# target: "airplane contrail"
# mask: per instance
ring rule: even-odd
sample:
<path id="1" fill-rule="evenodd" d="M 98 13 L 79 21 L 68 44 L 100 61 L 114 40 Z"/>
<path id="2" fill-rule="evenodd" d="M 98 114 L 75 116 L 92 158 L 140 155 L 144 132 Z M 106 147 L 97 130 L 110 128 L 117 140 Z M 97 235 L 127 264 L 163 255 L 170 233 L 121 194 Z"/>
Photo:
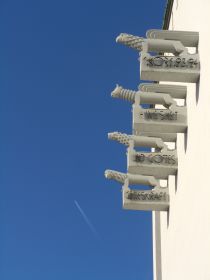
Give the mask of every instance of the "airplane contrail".
<path id="1" fill-rule="evenodd" d="M 94 226 L 92 224 L 87 216 L 79 204 L 75 199 L 74 202 L 76 206 L 83 218 L 86 223 L 94 235 L 96 237 L 98 238 L 96 239 L 100 239 L 100 237 Z"/>

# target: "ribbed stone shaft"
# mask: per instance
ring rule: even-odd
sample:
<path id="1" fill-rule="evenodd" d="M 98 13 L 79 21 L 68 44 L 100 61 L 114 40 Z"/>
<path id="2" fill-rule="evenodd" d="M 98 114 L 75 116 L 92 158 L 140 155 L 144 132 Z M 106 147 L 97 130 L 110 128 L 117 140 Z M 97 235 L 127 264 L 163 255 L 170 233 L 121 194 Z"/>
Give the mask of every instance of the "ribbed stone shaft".
<path id="1" fill-rule="evenodd" d="M 117 43 L 121 43 L 131 48 L 135 49 L 139 51 L 142 51 L 142 43 L 146 40 L 142 37 L 136 36 L 129 34 L 125 33 L 121 33 L 116 39 L 116 40 Z"/>
<path id="2" fill-rule="evenodd" d="M 120 183 L 124 183 L 124 182 L 127 178 L 127 174 L 119 172 L 112 170 L 106 170 L 105 173 L 105 177 L 108 179 L 112 179 L 118 181 Z"/>
<path id="3" fill-rule="evenodd" d="M 108 133 L 108 139 L 114 140 L 119 142 L 120 143 L 124 145 L 129 146 L 129 141 L 131 138 L 131 136 L 124 133 L 116 132 L 111 132 L 113 133 Z"/>
<path id="4" fill-rule="evenodd" d="M 128 101 L 134 103 L 135 101 L 135 99 L 136 91 L 125 89 L 121 86 L 117 85 L 116 84 L 116 88 L 112 91 L 111 96 L 114 98 L 120 98 Z"/>

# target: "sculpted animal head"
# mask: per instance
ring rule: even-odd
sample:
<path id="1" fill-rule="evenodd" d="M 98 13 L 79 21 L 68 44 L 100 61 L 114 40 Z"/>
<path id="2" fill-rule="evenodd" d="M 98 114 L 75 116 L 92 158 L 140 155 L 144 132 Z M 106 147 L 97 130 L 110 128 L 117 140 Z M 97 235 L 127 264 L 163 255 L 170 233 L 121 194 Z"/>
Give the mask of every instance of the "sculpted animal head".
<path id="1" fill-rule="evenodd" d="M 117 84 L 115 89 L 111 92 L 111 97 L 115 98 L 119 98 L 119 94 L 120 95 L 123 88 L 121 87 L 123 86 L 120 86 Z"/>
<path id="2" fill-rule="evenodd" d="M 139 51 L 142 51 L 142 43 L 146 41 L 145 40 L 144 38 L 125 33 L 121 33 L 116 39 L 117 44 L 118 43 L 121 43 L 135 49 Z"/>
<path id="3" fill-rule="evenodd" d="M 133 35 L 125 33 L 121 33 L 118 37 L 117 35 L 116 42 L 119 43 L 123 43 L 127 41 L 132 35 L 133 37 Z"/>

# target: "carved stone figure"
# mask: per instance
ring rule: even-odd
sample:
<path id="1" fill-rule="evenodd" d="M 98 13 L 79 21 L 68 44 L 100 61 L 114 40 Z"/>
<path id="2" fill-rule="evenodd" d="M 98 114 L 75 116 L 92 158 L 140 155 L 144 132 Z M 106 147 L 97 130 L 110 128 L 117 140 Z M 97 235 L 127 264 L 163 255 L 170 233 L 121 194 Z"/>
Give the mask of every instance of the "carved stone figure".
<path id="1" fill-rule="evenodd" d="M 165 81 L 186 82 L 194 83 L 198 81 L 200 70 L 200 62 L 198 52 L 198 42 L 199 36 L 198 32 L 152 30 L 147 31 L 147 38 L 140 37 L 125 33 L 121 33 L 116 39 L 116 41 L 134 49 L 140 52 L 140 78 L 143 80 Z M 195 52 L 193 55 L 188 51 L 188 47 L 195 47 Z M 152 54 L 149 53 L 156 53 L 156 55 Z"/>
<path id="2" fill-rule="evenodd" d="M 129 173 L 135 174 L 148 175 L 153 176 L 158 179 L 168 179 L 169 175 L 177 175 L 178 161 L 177 154 L 176 150 L 168 149 L 168 146 L 159 138 L 141 136 L 137 136 L 124 134 L 118 132 L 108 133 L 108 138 L 119 142 L 127 146 L 128 146 L 127 151 L 127 169 Z M 135 147 L 145 147 L 154 148 L 154 152 L 136 151 Z"/>
<path id="3" fill-rule="evenodd" d="M 169 200 L 168 187 L 164 188 L 160 186 L 158 181 L 152 176 L 148 176 L 136 175 L 128 173 L 127 174 L 111 170 L 105 170 L 105 177 L 108 179 L 112 179 L 124 184 L 122 188 L 123 200 L 123 209 L 139 210 L 162 211 L 167 211 L 169 207 Z M 128 185 L 146 185 L 151 187 L 151 190 L 131 190 Z"/>
<path id="4" fill-rule="evenodd" d="M 153 136 L 160 137 L 162 136 L 156 135 L 159 133 L 184 133 L 187 128 L 187 110 L 186 106 L 177 106 L 176 102 L 169 94 L 165 94 L 154 92 L 147 92 L 135 91 L 129 90 L 117 85 L 113 92 L 112 90 L 111 96 L 115 98 L 121 98 L 129 101 L 133 103 L 133 126 L 134 134 L 141 135 L 141 133 L 157 133 L 157 134 Z M 162 109 L 150 108 L 143 108 L 140 104 L 153 104 L 151 105 L 160 104 L 166 107 Z"/>

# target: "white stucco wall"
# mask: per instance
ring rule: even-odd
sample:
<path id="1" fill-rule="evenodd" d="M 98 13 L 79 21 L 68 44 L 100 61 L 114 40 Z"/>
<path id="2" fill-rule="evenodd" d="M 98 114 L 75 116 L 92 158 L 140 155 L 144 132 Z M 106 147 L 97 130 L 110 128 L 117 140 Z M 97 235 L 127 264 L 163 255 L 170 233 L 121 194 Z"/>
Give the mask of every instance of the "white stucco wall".
<path id="1" fill-rule="evenodd" d="M 174 30 L 199 31 L 200 36 L 199 43 L 199 48 L 201 67 L 200 82 L 197 86 L 194 84 L 186 84 L 188 87 L 187 99 L 188 113 L 188 132 L 187 136 L 178 134 L 177 149 L 179 161 L 177 184 L 172 176 L 169 180 L 170 198 L 170 213 L 153 213 L 153 234 L 154 256 L 154 280 L 210 280 L 210 176 L 210 84 L 210 0 L 174 0 L 173 11 L 171 18 L 169 29 Z"/>

